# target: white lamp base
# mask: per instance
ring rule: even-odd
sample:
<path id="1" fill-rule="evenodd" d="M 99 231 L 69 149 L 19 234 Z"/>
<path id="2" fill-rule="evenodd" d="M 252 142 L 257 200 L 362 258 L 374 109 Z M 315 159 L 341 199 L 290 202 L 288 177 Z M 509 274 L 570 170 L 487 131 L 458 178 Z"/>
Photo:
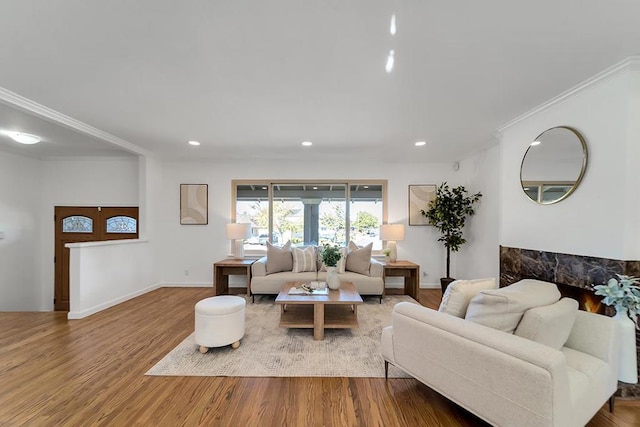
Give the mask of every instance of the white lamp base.
<path id="1" fill-rule="evenodd" d="M 388 248 L 390 252 L 389 254 L 389 258 L 391 262 L 396 262 L 397 260 L 397 246 L 395 241 L 388 241 L 387 244 L 387 250 Z"/>
<path id="2" fill-rule="evenodd" d="M 239 239 L 241 240 L 235 240 L 234 245 L 234 257 L 237 259 L 243 259 L 244 257 L 244 240 Z"/>

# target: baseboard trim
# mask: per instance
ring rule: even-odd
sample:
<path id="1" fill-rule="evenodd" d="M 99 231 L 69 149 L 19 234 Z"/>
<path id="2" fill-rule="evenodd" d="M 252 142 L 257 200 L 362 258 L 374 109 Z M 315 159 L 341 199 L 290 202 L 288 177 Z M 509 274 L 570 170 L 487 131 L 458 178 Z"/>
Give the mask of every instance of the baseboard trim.
<path id="1" fill-rule="evenodd" d="M 211 282 L 161 282 L 160 287 L 207 287 L 211 288 L 213 287 Z"/>
<path id="2" fill-rule="evenodd" d="M 162 287 L 161 283 L 157 283 L 152 285 L 134 292 L 128 294 L 97 305 L 81 311 L 69 311 L 66 317 L 70 320 L 74 320 L 81 319 L 116 305 L 126 301 Z"/>

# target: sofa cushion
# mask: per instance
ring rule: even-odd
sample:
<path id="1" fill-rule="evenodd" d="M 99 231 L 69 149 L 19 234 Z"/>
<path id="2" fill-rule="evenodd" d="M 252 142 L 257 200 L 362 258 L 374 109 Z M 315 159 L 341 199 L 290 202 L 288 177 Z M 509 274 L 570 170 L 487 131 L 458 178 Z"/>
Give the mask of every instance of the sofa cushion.
<path id="1" fill-rule="evenodd" d="M 516 329 L 514 334 L 551 347 L 559 350 L 563 347 L 570 334 L 577 315 L 578 306 L 578 302 L 570 298 L 562 298 L 561 300 L 551 305 L 536 307 L 526 311 Z"/>
<path id="2" fill-rule="evenodd" d="M 497 289 L 497 282 L 495 278 L 484 278 L 486 279 L 463 280 L 457 280 L 449 284 L 444 294 L 438 311 L 453 315 L 457 317 L 464 318 L 469 304 L 472 298 L 476 296 L 481 290 Z"/>
<path id="3" fill-rule="evenodd" d="M 292 248 L 293 267 L 292 269 L 294 273 L 305 272 L 312 272 L 316 271 L 316 250 L 314 246 L 310 246 L 303 248 Z"/>
<path id="4" fill-rule="evenodd" d="M 347 255 L 345 267 L 346 271 L 351 271 L 369 276 L 369 270 L 371 262 L 371 252 L 373 243 L 372 242 L 362 248 L 351 250 L 351 241 L 350 244 L 349 251 Z"/>
<path id="5" fill-rule="evenodd" d="M 493 290 L 483 290 L 470 301 L 465 318 L 476 323 L 511 333 L 515 330 L 525 311 L 535 307 L 552 304 L 560 299 L 560 293 L 555 284 L 531 279 L 525 279 L 506 287 Z"/>
<path id="6" fill-rule="evenodd" d="M 291 242 L 289 241 L 281 247 L 274 246 L 270 242 L 266 242 L 267 248 L 267 259 L 266 270 L 267 274 L 285 271 L 292 271 L 293 267 L 293 262 L 291 250 Z"/>

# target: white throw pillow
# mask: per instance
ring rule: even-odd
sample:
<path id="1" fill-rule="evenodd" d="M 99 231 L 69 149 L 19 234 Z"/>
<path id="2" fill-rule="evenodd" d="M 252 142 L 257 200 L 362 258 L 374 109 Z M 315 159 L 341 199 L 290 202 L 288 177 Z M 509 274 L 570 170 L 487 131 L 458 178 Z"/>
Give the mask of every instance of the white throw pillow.
<path id="1" fill-rule="evenodd" d="M 292 271 L 293 265 L 291 249 L 291 242 L 289 241 L 281 247 L 273 246 L 270 242 L 266 242 L 267 252 L 266 273 L 268 274 L 285 271 Z"/>
<path id="2" fill-rule="evenodd" d="M 438 311 L 453 315 L 457 317 L 464 318 L 469 304 L 472 298 L 476 296 L 481 290 L 497 289 L 497 282 L 495 278 L 484 278 L 486 279 L 463 280 L 456 280 L 448 286 L 444 294 Z"/>
<path id="3" fill-rule="evenodd" d="M 315 247 L 310 246 L 303 248 L 292 248 L 293 264 L 293 273 L 306 272 L 316 272 L 316 254 Z"/>
<path id="4" fill-rule="evenodd" d="M 374 243 L 369 243 L 369 244 L 359 249 L 353 250 L 349 250 L 347 256 L 345 270 L 350 271 L 362 274 L 368 276 L 371 262 L 371 258 L 372 244 Z M 352 243 L 350 242 L 350 248 Z"/>
<path id="5" fill-rule="evenodd" d="M 531 279 L 525 279 L 506 287 L 493 290 L 483 290 L 470 301 L 465 319 L 506 332 L 513 333 L 525 312 L 532 308 L 552 304 L 560 300 L 560 293 L 555 284 Z"/>
<path id="6" fill-rule="evenodd" d="M 577 301 L 570 298 L 563 298 L 559 301 L 550 305 L 533 308 L 525 312 L 514 334 L 548 346 L 559 350 L 564 346 L 570 334 L 577 315 L 579 305 Z"/>

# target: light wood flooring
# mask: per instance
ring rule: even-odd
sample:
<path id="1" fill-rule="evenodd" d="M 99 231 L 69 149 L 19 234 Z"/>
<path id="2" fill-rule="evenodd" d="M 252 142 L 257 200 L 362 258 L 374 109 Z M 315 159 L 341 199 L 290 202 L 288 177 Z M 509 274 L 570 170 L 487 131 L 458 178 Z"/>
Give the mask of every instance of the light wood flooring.
<path id="1" fill-rule="evenodd" d="M 467 426 L 484 425 L 479 419 L 413 379 L 311 378 L 152 377 L 143 374 L 194 330 L 193 306 L 200 299 L 211 296 L 213 290 L 206 288 L 162 288 L 81 320 L 68 321 L 65 313 L 0 313 L 0 426 L 91 426 L 96 425 L 139 426 L 310 426 L 314 425 L 377 426 Z M 617 400 L 614 415 L 601 408 L 589 426 L 640 426 L 640 402 Z M 436 290 L 420 290 L 420 302 L 434 308 L 439 304 L 440 292 Z"/>

